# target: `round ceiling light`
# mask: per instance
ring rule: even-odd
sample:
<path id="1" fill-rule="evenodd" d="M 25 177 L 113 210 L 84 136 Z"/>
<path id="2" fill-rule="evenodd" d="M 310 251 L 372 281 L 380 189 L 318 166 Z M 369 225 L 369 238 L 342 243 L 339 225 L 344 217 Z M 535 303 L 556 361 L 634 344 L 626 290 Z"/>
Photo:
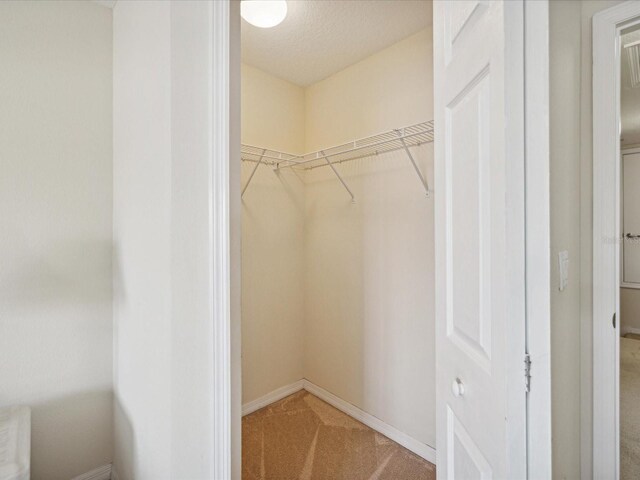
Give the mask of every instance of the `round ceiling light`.
<path id="1" fill-rule="evenodd" d="M 264 28 L 271 28 L 281 23 L 285 18 L 287 14 L 287 5 L 286 0 L 242 0 L 241 5 L 241 16 L 249 23 L 257 27 Z"/>

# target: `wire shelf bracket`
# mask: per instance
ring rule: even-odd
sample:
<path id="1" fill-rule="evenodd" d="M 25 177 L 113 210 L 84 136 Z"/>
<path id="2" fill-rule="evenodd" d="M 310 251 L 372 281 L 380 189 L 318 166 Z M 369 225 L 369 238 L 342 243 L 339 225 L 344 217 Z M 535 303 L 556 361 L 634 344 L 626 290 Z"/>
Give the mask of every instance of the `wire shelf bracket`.
<path id="1" fill-rule="evenodd" d="M 400 139 L 404 149 L 412 165 L 424 188 L 427 197 L 430 197 L 430 189 L 427 181 L 425 177 L 420 170 L 414 158 L 403 137 L 403 132 L 400 130 L 396 130 L 397 134 Z"/>
<path id="2" fill-rule="evenodd" d="M 267 149 L 263 149 L 262 152 L 259 157 L 258 161 L 256 162 L 254 167 L 247 181 L 247 182 L 243 188 L 241 194 L 241 198 L 243 198 L 244 194 L 248 187 L 251 182 L 252 179 L 256 172 L 256 171 L 262 162 Z"/>
<path id="3" fill-rule="evenodd" d="M 323 151 L 318 151 L 319 155 L 324 159 L 343 186 L 347 191 L 351 197 L 351 202 L 355 204 L 355 198 L 353 193 L 347 184 L 334 166 L 329 159 L 324 153 Z"/>
<path id="4" fill-rule="evenodd" d="M 434 121 L 428 121 L 393 130 L 303 155 L 295 155 L 254 146 L 243 144 L 241 152 L 241 160 L 256 163 L 242 191 L 243 196 L 260 165 L 271 165 L 276 173 L 285 168 L 308 170 L 329 166 L 347 192 L 355 203 L 355 197 L 352 191 L 336 167 L 338 164 L 368 157 L 377 156 L 384 153 L 401 150 L 405 152 L 425 191 L 427 197 L 431 196 L 432 192 L 426 177 L 420 169 L 411 151 L 412 147 L 434 142 Z"/>

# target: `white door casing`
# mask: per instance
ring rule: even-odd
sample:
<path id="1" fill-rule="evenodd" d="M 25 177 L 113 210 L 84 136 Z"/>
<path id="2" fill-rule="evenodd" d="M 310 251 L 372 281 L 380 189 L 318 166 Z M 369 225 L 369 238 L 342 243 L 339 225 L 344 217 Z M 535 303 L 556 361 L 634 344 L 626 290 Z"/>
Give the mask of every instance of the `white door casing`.
<path id="1" fill-rule="evenodd" d="M 436 136 L 436 229 L 437 456 L 438 477 L 445 479 L 518 479 L 527 477 L 526 448 L 526 388 L 524 374 L 525 335 L 524 158 L 523 3 L 492 1 L 441 1 L 434 2 L 434 23 Z"/>

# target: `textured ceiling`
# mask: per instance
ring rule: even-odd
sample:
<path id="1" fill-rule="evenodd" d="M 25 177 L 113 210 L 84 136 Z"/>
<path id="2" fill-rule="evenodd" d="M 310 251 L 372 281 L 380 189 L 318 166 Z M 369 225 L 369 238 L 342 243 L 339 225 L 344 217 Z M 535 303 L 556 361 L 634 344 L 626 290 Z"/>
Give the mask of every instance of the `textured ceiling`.
<path id="1" fill-rule="evenodd" d="M 278 77 L 302 86 L 307 86 L 323 79 L 419 31 L 432 23 L 432 6 L 430 0 L 288 0 L 288 13 L 286 19 L 278 26 L 268 29 L 261 29 L 242 21 L 242 58 L 244 62 Z"/>
<path id="2" fill-rule="evenodd" d="M 621 58 L 621 116 L 622 130 L 621 135 L 622 145 L 633 145 L 640 144 L 640 87 L 631 88 L 629 65 L 627 54 L 622 47 Z M 623 34 L 621 42 L 622 46 L 640 40 L 640 30 L 636 30 L 631 32 Z"/>

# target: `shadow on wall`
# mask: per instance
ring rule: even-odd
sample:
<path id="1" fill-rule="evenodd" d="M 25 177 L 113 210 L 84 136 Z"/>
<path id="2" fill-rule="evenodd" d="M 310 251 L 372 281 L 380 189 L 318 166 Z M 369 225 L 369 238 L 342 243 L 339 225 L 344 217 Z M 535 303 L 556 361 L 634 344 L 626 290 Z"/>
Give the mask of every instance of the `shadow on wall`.
<path id="1" fill-rule="evenodd" d="M 62 396 L 46 402 L 32 404 L 32 427 L 31 476 L 32 480 L 68 480 L 100 466 L 108 464 L 112 461 L 113 428 L 112 417 L 113 399 L 111 390 L 97 390 Z M 95 440 L 96 432 L 100 432 L 100 441 Z M 70 455 L 69 452 L 82 452 L 82 455 Z"/>
<path id="2" fill-rule="evenodd" d="M 32 441 L 31 478 L 35 480 L 66 480 L 112 462 L 113 444 L 112 363 L 111 241 L 98 239 L 59 238 L 50 243 L 44 235 L 20 235 L 27 228 L 20 224 L 3 238 L 7 247 L 0 258 L 0 290 L 1 294 L 0 313 L 0 405 L 26 405 L 32 408 Z"/>
<path id="3" fill-rule="evenodd" d="M 137 458 L 135 448 L 135 439 L 134 430 L 130 418 L 116 392 L 113 393 L 113 417 L 114 439 L 114 450 L 112 472 L 112 478 L 116 480 L 134 480 L 136 471 L 135 460 Z M 118 249 L 114 244 L 112 256 L 113 282 L 112 286 L 113 292 L 113 301 L 114 309 L 125 302 L 126 297 L 125 292 L 124 276 L 121 267 L 120 255 Z M 117 321 L 114 324 L 114 344 L 117 352 L 118 338 Z M 115 372 L 117 386 L 117 368 Z"/>
<path id="4" fill-rule="evenodd" d="M 84 305 L 95 303 L 111 303 L 111 242 L 101 239 L 80 241 L 73 239 L 64 239 L 53 245 L 48 245 L 44 248 L 29 245 L 25 238 L 20 241 L 27 243 L 20 248 L 18 257 L 7 263 L 0 275 L 0 288 L 6 301 L 14 308 L 27 307 L 30 311 L 37 307 L 48 309 L 55 306 L 63 306 L 80 302 Z"/>

